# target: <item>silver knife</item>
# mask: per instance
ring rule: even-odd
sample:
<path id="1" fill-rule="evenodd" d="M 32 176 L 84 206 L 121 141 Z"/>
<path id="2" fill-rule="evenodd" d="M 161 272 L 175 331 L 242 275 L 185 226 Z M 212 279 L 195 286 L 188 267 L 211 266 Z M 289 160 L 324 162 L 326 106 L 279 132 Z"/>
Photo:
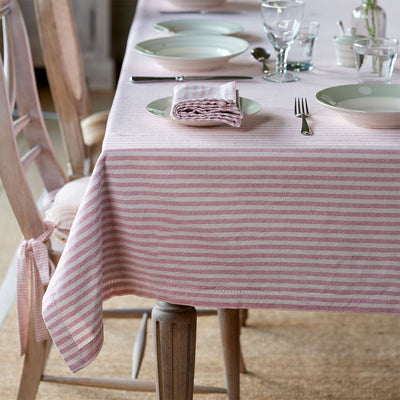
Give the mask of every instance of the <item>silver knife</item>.
<path id="1" fill-rule="evenodd" d="M 172 11 L 161 11 L 160 9 L 159 13 L 162 14 L 246 14 L 246 11 L 238 10 L 192 10 Z"/>
<path id="2" fill-rule="evenodd" d="M 229 80 L 250 79 L 254 78 L 250 76 L 239 76 L 229 75 L 227 76 L 187 76 L 165 77 L 161 77 L 139 76 L 133 76 L 129 78 L 132 83 L 147 83 L 151 82 L 172 81 L 180 82 L 189 81 L 213 80 Z"/>

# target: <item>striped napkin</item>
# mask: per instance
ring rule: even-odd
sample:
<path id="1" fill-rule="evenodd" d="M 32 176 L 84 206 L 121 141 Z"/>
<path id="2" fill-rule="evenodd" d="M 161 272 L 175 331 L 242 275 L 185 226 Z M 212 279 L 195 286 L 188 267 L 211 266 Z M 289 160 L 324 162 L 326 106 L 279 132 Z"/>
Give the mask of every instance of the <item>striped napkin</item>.
<path id="1" fill-rule="evenodd" d="M 229 82 L 219 86 L 207 86 L 196 84 L 182 84 L 175 87 L 171 111 L 172 118 L 179 120 L 190 121 L 218 121 L 236 127 L 240 127 L 243 116 L 240 108 L 238 92 L 235 82 Z"/>

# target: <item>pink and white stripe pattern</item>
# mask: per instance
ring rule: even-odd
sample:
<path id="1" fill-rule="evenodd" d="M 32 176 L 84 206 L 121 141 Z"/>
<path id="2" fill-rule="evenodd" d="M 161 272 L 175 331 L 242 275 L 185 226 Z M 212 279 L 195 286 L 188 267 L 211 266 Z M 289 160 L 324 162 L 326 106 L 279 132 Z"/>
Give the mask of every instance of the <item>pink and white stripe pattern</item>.
<path id="1" fill-rule="evenodd" d="M 133 294 L 180 304 L 229 308 L 257 308 L 400 314 L 400 135 L 398 130 L 370 130 L 351 125 L 339 116 L 313 100 L 315 93 L 322 88 L 354 82 L 349 70 L 337 68 L 330 36 L 320 36 L 318 48 L 326 53 L 315 59 L 315 70 L 303 74 L 297 84 L 275 85 L 263 81 L 258 62 L 244 54 L 230 61 L 223 74 L 253 75 L 254 80 L 238 83 L 241 95 L 259 101 L 262 112 L 243 120 L 239 129 L 224 125 L 206 129 L 175 124 L 145 112 L 146 105 L 157 98 L 171 96 L 176 83 L 131 85 L 130 75 L 165 75 L 160 66 L 134 51 L 134 42 L 154 34 L 152 27 L 159 19 L 159 1 L 139 0 L 116 95 L 109 118 L 103 150 L 72 228 L 66 248 L 44 298 L 43 313 L 46 324 L 60 352 L 71 369 L 75 371 L 90 363 L 100 351 L 103 339 L 102 318 L 102 301 L 115 295 Z M 300 134 L 301 121 L 293 116 L 294 96 L 307 96 L 311 110 L 309 121 L 315 134 L 307 138 Z M 259 9 L 251 2 L 246 14 L 240 17 L 249 37 L 261 39 L 253 47 L 264 45 L 265 38 L 259 18 Z M 335 17 L 326 14 L 323 2 L 310 0 L 308 4 L 315 18 L 336 33 Z"/>
<path id="2" fill-rule="evenodd" d="M 239 100 L 235 82 L 229 82 L 219 86 L 210 86 L 195 84 L 183 84 L 175 86 L 171 112 L 172 117 L 178 120 L 191 121 L 215 121 L 228 124 L 235 127 L 239 127 L 243 116 L 239 106 Z"/>
<path id="3" fill-rule="evenodd" d="M 44 314 L 47 325 L 61 353 L 73 371 L 93 359 L 102 344 L 102 301 L 109 297 L 128 293 L 178 303 L 201 306 L 337 311 L 400 313 L 400 155 L 399 151 L 375 153 L 368 151 L 308 151 L 276 149 L 272 151 L 167 151 L 150 153 L 138 150 L 121 151 L 101 159 L 96 169 L 85 204 L 78 216 L 63 262 L 56 272 L 44 302 Z"/>

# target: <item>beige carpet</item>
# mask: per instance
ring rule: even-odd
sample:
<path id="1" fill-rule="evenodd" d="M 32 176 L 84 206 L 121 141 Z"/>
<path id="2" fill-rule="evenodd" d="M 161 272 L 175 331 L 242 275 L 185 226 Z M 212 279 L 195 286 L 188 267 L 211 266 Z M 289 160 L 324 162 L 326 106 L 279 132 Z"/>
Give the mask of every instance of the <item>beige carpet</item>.
<path id="1" fill-rule="evenodd" d="M 400 316 L 347 314 L 308 312 L 285 312 L 262 310 L 250 310 L 248 325 L 242 332 L 242 345 L 248 373 L 241 376 L 241 400 L 400 400 Z M 139 320 L 107 320 L 105 324 L 106 341 L 101 354 L 93 364 L 79 373 L 83 375 L 97 375 L 129 378 L 131 350 Z M 218 326 L 216 317 L 201 317 L 198 322 L 198 336 L 195 384 L 224 386 Z M 15 399 L 21 367 L 21 360 L 18 356 L 18 347 L 15 314 L 13 309 L 0 334 L 0 400 Z M 155 399 L 155 394 L 113 391 L 41 383 L 37 400 L 89 400 Z M 153 353 L 150 328 L 145 358 L 140 377 L 147 380 L 154 379 Z M 50 374 L 63 374 L 67 372 L 65 365 L 58 355 L 57 350 L 53 347 L 46 372 Z M 152 301 L 128 296 L 112 299 L 110 303 L 116 306 L 143 305 L 153 305 Z M 195 399 L 205 399 L 209 400 L 226 399 L 225 395 L 195 395 Z"/>

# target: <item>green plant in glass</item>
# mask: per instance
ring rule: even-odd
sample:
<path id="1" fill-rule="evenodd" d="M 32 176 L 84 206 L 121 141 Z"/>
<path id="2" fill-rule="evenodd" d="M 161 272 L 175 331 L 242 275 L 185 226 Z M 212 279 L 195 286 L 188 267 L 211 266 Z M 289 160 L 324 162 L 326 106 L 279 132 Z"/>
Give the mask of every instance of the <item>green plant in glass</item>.
<path id="1" fill-rule="evenodd" d="M 353 11 L 352 16 L 352 27 L 355 34 L 367 36 L 372 38 L 385 37 L 386 33 L 386 14 L 384 10 L 379 6 L 377 0 L 362 0 L 362 4 Z"/>

